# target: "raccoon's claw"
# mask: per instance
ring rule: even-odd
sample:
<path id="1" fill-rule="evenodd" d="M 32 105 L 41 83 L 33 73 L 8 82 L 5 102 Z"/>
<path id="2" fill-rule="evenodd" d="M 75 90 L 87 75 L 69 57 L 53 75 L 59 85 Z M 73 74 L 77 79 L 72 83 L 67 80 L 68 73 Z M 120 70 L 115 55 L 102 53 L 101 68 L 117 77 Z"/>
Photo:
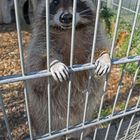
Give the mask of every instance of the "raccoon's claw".
<path id="1" fill-rule="evenodd" d="M 69 79 L 69 70 L 65 64 L 57 60 L 53 61 L 50 65 L 50 70 L 55 81 L 56 79 L 57 83 L 59 80 L 59 82 L 63 82 L 65 80 Z"/>
<path id="2" fill-rule="evenodd" d="M 100 76 L 102 76 L 107 73 L 109 73 L 111 66 L 111 60 L 109 56 L 110 55 L 106 53 L 104 54 L 96 60 L 95 65 L 96 66 L 95 73 Z"/>

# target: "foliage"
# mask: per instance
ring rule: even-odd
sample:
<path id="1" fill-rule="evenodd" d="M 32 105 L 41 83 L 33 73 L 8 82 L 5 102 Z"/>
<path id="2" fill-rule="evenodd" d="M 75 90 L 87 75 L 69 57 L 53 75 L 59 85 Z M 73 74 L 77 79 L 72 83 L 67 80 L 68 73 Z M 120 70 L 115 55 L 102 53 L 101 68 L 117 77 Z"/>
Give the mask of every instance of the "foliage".
<path id="1" fill-rule="evenodd" d="M 107 31 L 109 32 L 111 29 L 111 21 L 110 20 L 113 15 L 113 12 L 109 11 L 111 10 L 105 6 L 102 8 L 102 9 L 100 14 L 103 19 L 104 19 Z"/>
<path id="2" fill-rule="evenodd" d="M 118 30 L 117 35 L 117 37 L 115 45 L 115 52 L 113 57 L 118 58 L 126 57 L 128 49 L 129 44 L 130 42 L 130 38 L 132 30 L 132 28 L 133 24 L 132 24 L 126 20 L 127 19 L 123 16 L 120 17 L 120 18 Z M 105 24 L 107 32 L 108 32 L 110 37 L 112 38 L 113 36 L 115 24 L 116 18 L 116 14 L 114 13 L 109 9 L 105 7 L 104 7 L 102 11 L 101 12 L 101 16 Z M 129 54 L 127 55 L 131 56 L 135 56 L 140 55 L 140 27 L 138 26 L 136 26 L 135 29 L 133 36 L 132 42 Z M 134 62 L 136 63 L 131 63 L 126 65 L 126 72 L 129 74 L 133 74 L 133 76 L 135 72 L 138 67 L 138 63 Z M 139 74 L 137 78 L 137 82 L 140 83 L 140 72 L 139 70 Z M 120 66 L 121 68 L 123 67 L 121 66 Z M 140 18 L 139 16 L 138 18 Z"/>

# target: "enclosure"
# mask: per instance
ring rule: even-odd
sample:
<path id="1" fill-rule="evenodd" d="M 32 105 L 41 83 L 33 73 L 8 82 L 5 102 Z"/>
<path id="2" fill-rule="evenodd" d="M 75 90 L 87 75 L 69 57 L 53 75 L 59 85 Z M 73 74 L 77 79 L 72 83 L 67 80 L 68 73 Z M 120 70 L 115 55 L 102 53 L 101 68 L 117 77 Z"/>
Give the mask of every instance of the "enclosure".
<path id="1" fill-rule="evenodd" d="M 75 132 L 86 129 L 93 126 L 97 126 L 97 127 L 92 135 L 93 140 L 140 140 L 140 106 L 139 108 L 140 100 L 140 0 L 99 0 L 95 1 L 97 8 L 95 26 L 91 56 L 94 56 L 94 53 L 96 45 L 97 32 L 99 21 L 101 22 L 106 30 L 108 38 L 110 39 L 111 45 L 110 55 L 112 62 L 112 66 L 110 74 L 106 75 L 106 80 L 104 84 L 104 93 L 101 100 L 100 106 L 97 111 L 93 116 L 94 120 L 88 121 L 85 119 L 88 101 L 88 93 L 85 97 L 85 106 L 83 114 L 83 121 L 74 126 L 70 126 L 69 122 L 71 91 L 71 86 L 72 80 L 69 81 L 68 87 L 67 118 L 67 123 L 65 129 L 54 131 L 51 130 L 51 98 L 48 98 L 49 132 L 41 137 L 37 137 L 33 135 L 32 124 L 30 120 L 30 111 L 28 105 L 28 92 L 26 82 L 26 80 L 52 76 L 49 70 L 50 69 L 37 72 L 25 73 L 24 54 L 24 49 L 27 45 L 31 37 L 31 31 L 29 28 L 21 31 L 21 25 L 18 4 L 18 0 L 14 0 L 14 4 L 16 24 L 4 25 L 5 24 L 0 25 L 0 101 L 0 139 L 26 139 L 26 136 L 32 139 L 44 140 L 47 139 L 52 139 Z M 80 71 L 88 71 L 93 70 L 95 66 L 92 59 L 90 63 L 75 65 L 73 63 L 73 53 L 75 41 L 75 16 L 77 0 L 74 0 L 73 5 L 73 17 L 71 41 L 71 56 L 69 70 L 74 73 Z M 47 38 L 49 41 L 50 36 L 49 29 L 49 1 L 46 1 L 46 32 Z M 48 69 L 49 67 L 49 48 L 51 47 L 48 41 L 46 47 Z M 48 97 L 50 97 L 51 91 L 48 83 Z M 80 139 L 83 140 L 82 132 Z"/>

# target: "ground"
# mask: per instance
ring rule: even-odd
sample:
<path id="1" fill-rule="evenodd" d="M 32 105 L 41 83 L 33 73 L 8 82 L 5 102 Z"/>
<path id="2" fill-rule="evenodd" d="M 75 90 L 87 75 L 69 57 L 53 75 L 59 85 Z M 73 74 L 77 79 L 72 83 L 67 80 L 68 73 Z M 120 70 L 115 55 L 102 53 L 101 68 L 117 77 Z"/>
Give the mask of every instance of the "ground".
<path id="1" fill-rule="evenodd" d="M 27 117 L 25 111 L 25 103 L 23 91 L 23 86 L 22 82 L 17 82 L 19 83 L 14 83 L 10 84 L 0 85 L 0 95 L 2 94 L 3 99 L 11 130 L 13 138 L 16 140 L 19 140 L 29 134 L 28 130 Z M 21 73 L 20 61 L 19 56 L 18 42 L 16 28 L 15 24 L 11 24 L 13 25 L 0 25 L 0 77 L 3 76 L 12 75 Z M 102 115 L 104 116 L 110 113 L 111 109 L 117 89 L 117 87 L 121 74 L 121 69 L 117 66 L 113 66 L 111 72 L 108 85 L 108 89 L 106 93 L 105 99 L 104 110 L 103 108 Z M 127 74 L 125 74 L 123 80 L 119 98 L 117 106 L 115 110 L 116 111 L 120 111 L 124 106 L 128 93 L 129 89 L 131 86 L 132 80 L 132 76 Z M 7 136 L 7 133 L 1 108 L 0 109 L 0 140 L 5 140 Z M 135 85 L 137 86 L 134 89 L 133 95 L 130 102 L 130 106 L 135 105 L 136 102 L 138 98 L 138 95 L 140 91 L 138 89 L 139 85 Z M 25 48 L 31 37 L 30 33 L 26 31 L 22 31 L 23 40 L 22 38 L 23 46 L 23 48 Z M 105 109 L 108 108 L 110 109 Z"/>

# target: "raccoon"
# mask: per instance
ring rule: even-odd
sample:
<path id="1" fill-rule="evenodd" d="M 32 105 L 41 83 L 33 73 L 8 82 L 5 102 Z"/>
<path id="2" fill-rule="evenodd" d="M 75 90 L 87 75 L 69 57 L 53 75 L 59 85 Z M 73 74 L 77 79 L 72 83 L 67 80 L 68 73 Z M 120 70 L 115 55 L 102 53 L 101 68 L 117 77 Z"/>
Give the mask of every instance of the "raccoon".
<path id="1" fill-rule="evenodd" d="M 52 77 L 50 77 L 50 82 L 51 110 L 51 123 L 52 131 L 59 130 L 65 128 L 67 123 L 67 112 L 68 90 L 68 80 L 70 77 L 72 81 L 71 90 L 70 116 L 69 125 L 75 125 L 82 122 L 83 118 L 83 114 L 85 102 L 86 94 L 90 94 L 89 95 L 88 105 L 86 115 L 86 121 L 93 119 L 93 116 L 100 103 L 101 97 L 103 94 L 103 86 L 105 78 L 105 74 L 109 72 L 111 65 L 109 54 L 109 50 L 105 35 L 101 27 L 99 25 L 97 36 L 95 52 L 95 56 L 94 60 L 96 67 L 92 74 L 90 86 L 87 92 L 88 84 L 89 71 L 78 72 L 70 74 L 68 67 L 70 64 L 71 35 L 72 31 L 73 9 L 73 0 L 50 0 L 50 66 L 50 70 L 52 74 Z M 82 64 L 89 63 L 91 58 L 92 47 L 95 21 L 96 17 L 96 9 L 94 4 L 92 0 L 77 0 L 76 19 L 75 45 L 74 49 L 73 58 L 73 64 Z M 38 71 L 47 69 L 46 36 L 46 14 L 45 0 L 39 0 L 39 4 L 38 4 L 34 19 L 32 34 L 32 42 L 28 45 L 26 66 L 27 72 Z M 48 89 L 47 91 L 48 78 L 46 77 L 36 79 L 27 81 L 28 88 L 29 92 L 29 104 L 31 115 L 32 124 L 35 131 L 36 135 L 42 135 L 48 132 Z M 80 137 L 81 130 L 79 133 L 74 133 L 67 136 L 67 137 L 76 139 Z M 90 128 L 84 131 L 84 140 L 88 135 L 89 133 L 94 131 L 94 128 Z M 64 136 L 59 139 L 66 138 Z"/>

